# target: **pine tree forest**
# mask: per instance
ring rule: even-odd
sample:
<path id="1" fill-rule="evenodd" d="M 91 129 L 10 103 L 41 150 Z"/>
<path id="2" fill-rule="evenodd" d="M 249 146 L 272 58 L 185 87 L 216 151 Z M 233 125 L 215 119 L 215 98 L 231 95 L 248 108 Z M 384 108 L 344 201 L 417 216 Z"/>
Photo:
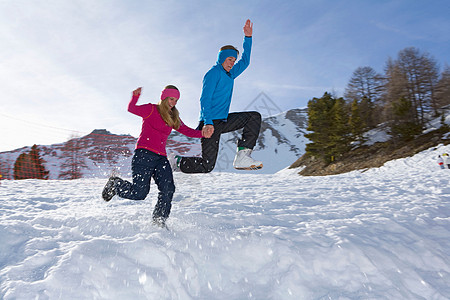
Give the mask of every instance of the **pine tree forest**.
<path id="1" fill-rule="evenodd" d="M 450 67 L 446 65 L 441 73 L 439 65 L 431 55 L 416 48 L 410 47 L 404 49 L 399 52 L 396 59 L 389 58 L 384 69 L 384 74 L 377 73 L 371 66 L 358 67 L 353 73 L 345 90 L 344 97 L 338 98 L 327 92 L 320 98 L 313 98 L 308 103 L 308 127 L 309 133 L 305 135 L 312 142 L 306 145 L 306 153 L 315 157 L 319 157 L 326 162 L 338 160 L 340 156 L 355 146 L 361 145 L 365 142 L 364 132 L 382 125 L 391 136 L 394 141 L 404 141 L 412 139 L 423 131 L 430 119 L 440 117 L 444 119 L 445 108 L 450 107 Z"/>

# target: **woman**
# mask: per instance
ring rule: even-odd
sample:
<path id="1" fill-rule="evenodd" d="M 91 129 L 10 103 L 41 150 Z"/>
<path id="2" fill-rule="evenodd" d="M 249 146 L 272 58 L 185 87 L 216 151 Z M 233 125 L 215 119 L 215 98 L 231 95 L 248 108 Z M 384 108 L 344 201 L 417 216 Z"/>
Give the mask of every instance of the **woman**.
<path id="1" fill-rule="evenodd" d="M 166 142 L 169 135 L 173 129 L 189 137 L 202 138 L 202 131 L 193 129 L 187 126 L 180 120 L 178 111 L 175 106 L 180 96 L 179 90 L 174 85 L 167 85 L 161 94 L 161 99 L 157 105 L 153 104 L 136 105 L 141 93 L 141 88 L 134 90 L 132 98 L 128 106 L 128 111 L 143 118 L 141 133 L 137 141 L 135 152 L 132 161 L 132 182 L 127 181 L 115 176 L 110 177 L 102 192 L 102 196 L 105 201 L 110 201 L 116 195 L 126 199 L 137 200 L 141 200 L 145 199 L 150 189 L 150 181 L 152 177 L 159 189 L 158 200 L 153 213 L 153 223 L 165 228 L 165 222 L 170 213 L 172 200 L 175 189 L 172 170 L 166 155 Z"/>

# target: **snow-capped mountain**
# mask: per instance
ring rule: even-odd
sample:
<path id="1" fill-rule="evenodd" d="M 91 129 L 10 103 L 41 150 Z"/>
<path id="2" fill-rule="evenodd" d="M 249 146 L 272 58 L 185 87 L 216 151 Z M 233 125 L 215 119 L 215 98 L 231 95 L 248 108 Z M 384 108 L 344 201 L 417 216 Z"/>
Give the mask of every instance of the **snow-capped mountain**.
<path id="1" fill-rule="evenodd" d="M 131 160 L 136 142 L 136 138 L 129 135 L 115 135 L 104 129 L 100 129 L 80 138 L 75 138 L 68 142 L 38 147 L 40 151 L 40 155 L 45 161 L 46 169 L 50 171 L 49 179 L 58 179 L 63 170 L 63 164 L 67 161 L 67 157 L 71 152 L 67 150 L 68 143 L 72 142 L 76 149 L 70 151 L 78 153 L 78 161 L 82 161 L 82 173 L 84 178 L 101 177 L 107 177 L 114 168 L 124 176 L 129 176 L 130 172 Z M 263 162 L 265 168 L 255 172 L 262 173 L 274 173 L 290 165 L 303 154 L 307 140 L 304 136 L 307 124 L 307 109 L 293 109 L 267 118 L 263 118 L 261 132 L 256 146 L 253 153 L 254 158 Z M 241 133 L 239 131 L 222 135 L 218 159 L 214 172 L 254 172 L 252 171 L 237 171 L 231 166 L 235 155 L 237 141 Z M 187 137 L 173 130 L 167 142 L 167 153 L 173 152 L 185 156 L 197 156 L 201 154 L 201 147 L 199 139 Z M 13 178 L 14 164 L 18 156 L 22 153 L 30 151 L 31 147 L 25 147 L 15 150 L 0 153 L 0 173 L 5 178 Z"/>

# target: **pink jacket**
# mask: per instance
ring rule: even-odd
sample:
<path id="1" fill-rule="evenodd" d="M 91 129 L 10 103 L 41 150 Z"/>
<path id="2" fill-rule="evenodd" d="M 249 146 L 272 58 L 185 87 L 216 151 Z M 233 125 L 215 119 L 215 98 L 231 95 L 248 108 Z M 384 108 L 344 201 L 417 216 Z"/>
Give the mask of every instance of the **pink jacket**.
<path id="1" fill-rule="evenodd" d="M 172 130 L 170 126 L 166 124 L 160 115 L 157 109 L 157 105 L 153 104 L 136 105 L 136 104 L 140 96 L 133 96 L 128 105 L 128 111 L 143 118 L 141 133 L 137 141 L 136 149 L 141 148 L 149 150 L 160 155 L 166 156 L 166 142 L 168 137 Z M 203 137 L 201 131 L 193 129 L 187 126 L 181 121 L 181 126 L 177 131 L 189 137 L 199 138 Z"/>

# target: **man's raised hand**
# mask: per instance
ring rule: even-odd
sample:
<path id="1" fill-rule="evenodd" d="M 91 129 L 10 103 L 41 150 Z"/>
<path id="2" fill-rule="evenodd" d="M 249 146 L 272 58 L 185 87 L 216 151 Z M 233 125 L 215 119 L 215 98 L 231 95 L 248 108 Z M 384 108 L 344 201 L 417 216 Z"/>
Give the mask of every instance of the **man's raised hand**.
<path id="1" fill-rule="evenodd" d="M 248 19 L 245 24 L 243 28 L 244 32 L 244 35 L 248 37 L 251 37 L 252 35 L 253 27 L 253 23 Z"/>

